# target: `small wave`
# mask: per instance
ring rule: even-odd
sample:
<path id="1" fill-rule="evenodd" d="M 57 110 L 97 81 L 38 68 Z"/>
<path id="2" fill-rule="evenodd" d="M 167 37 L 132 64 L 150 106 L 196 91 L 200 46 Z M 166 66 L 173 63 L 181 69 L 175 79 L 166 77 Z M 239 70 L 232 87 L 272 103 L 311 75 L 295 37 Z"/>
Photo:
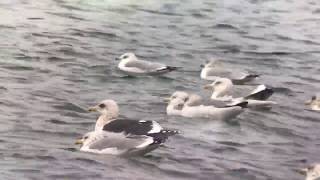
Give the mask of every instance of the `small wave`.
<path id="1" fill-rule="evenodd" d="M 75 104 L 68 102 L 65 103 L 60 105 L 54 105 L 53 107 L 59 110 L 69 111 L 73 111 L 81 113 L 87 113 L 87 110 L 86 109 L 79 106 Z"/>
<path id="2" fill-rule="evenodd" d="M 164 12 L 153 10 L 139 8 L 136 10 L 138 10 L 154 14 L 164 15 L 171 16 L 184 16 L 181 14 L 168 12 Z"/>
<path id="3" fill-rule="evenodd" d="M 212 28 L 223 29 L 231 29 L 238 30 L 238 28 L 237 27 L 230 24 L 220 23 L 213 26 L 215 27 Z"/>

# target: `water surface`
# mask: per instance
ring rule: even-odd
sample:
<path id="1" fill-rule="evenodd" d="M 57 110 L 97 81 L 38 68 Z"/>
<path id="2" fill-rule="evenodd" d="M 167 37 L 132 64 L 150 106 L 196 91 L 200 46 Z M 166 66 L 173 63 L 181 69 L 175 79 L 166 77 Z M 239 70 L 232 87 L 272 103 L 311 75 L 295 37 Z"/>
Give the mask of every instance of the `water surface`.
<path id="1" fill-rule="evenodd" d="M 1 179 L 163 179 L 271 180 L 298 180 L 304 178 L 293 171 L 294 168 L 303 167 L 310 163 L 319 161 L 320 135 L 319 113 L 308 111 L 303 103 L 319 90 L 320 75 L 320 15 L 320 5 L 318 1 L 280 0 L 276 1 L 244 0 L 213 1 L 207 0 L 194 1 L 188 0 L 157 1 L 101 0 L 1 0 L 0 5 L 0 100 L 1 110 L 0 143 L 0 175 Z M 201 86 L 209 82 L 200 80 L 200 64 L 212 57 L 221 58 L 227 66 L 264 74 L 256 83 L 260 82 L 276 88 L 276 92 L 272 98 L 280 104 L 270 111 L 246 111 L 234 122 L 208 121 L 200 119 L 189 119 L 178 117 L 166 117 L 162 98 L 177 90 L 184 90 L 198 92 L 203 96 L 209 97 L 208 93 L 203 91 Z M 97 114 L 87 113 L 86 108 L 106 98 L 115 99 L 120 105 L 122 114 L 128 117 L 156 120 L 165 127 L 180 129 L 184 134 L 173 137 L 162 147 L 146 156 L 130 159 L 77 152 L 77 146 L 73 145 L 76 138 L 93 129 Z M 114 58 L 128 51 L 136 53 L 138 57 L 152 61 L 160 61 L 170 65 L 184 67 L 184 72 L 174 72 L 164 77 L 125 78 L 123 74 L 116 69 L 117 62 Z M 245 91 L 250 91 L 253 86 L 244 86 Z"/>

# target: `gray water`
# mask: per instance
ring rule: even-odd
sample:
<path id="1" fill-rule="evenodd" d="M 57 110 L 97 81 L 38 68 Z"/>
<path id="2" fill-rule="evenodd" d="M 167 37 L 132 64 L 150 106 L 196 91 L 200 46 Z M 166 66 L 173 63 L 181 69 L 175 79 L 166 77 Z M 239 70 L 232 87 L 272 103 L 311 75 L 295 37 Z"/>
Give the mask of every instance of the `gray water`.
<path id="1" fill-rule="evenodd" d="M 0 179 L 172 179 L 258 180 L 299 180 L 304 178 L 292 170 L 319 161 L 320 135 L 319 113 L 306 110 L 303 102 L 316 94 L 320 87 L 320 3 L 315 0 L 231 0 L 219 1 L 201 0 L 197 1 L 185 0 L 157 1 L 101 0 L 1 0 L 0 5 L 0 121 Z M 184 90 L 198 93 L 205 97 L 209 97 L 209 93 L 202 90 L 201 86 L 209 82 L 200 79 L 200 64 L 213 57 L 220 58 L 226 65 L 262 74 L 262 77 L 255 83 L 264 83 L 275 88 L 276 93 L 270 98 L 280 104 L 269 111 L 247 111 L 232 122 L 210 121 L 177 117 L 167 117 L 162 99 L 176 90 Z M 119 103 L 122 116 L 155 120 L 165 127 L 180 129 L 183 133 L 170 139 L 165 146 L 154 151 L 145 157 L 136 157 L 130 159 L 79 152 L 73 142 L 84 133 L 92 130 L 98 114 L 86 112 L 87 107 L 94 105 L 104 99 L 114 99 Z M 127 51 L 136 53 L 138 57 L 152 61 L 158 61 L 175 66 L 183 67 L 183 71 L 171 73 L 164 77 L 127 78 L 115 68 L 118 62 L 113 59 Z M 254 86 L 242 86 L 246 91 L 250 91 Z"/>

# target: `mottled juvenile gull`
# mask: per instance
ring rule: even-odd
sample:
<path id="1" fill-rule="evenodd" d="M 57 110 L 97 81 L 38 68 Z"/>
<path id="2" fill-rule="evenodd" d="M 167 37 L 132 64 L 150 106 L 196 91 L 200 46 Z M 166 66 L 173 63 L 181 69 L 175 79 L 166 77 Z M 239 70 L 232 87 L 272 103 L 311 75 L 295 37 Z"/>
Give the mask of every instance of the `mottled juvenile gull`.
<path id="1" fill-rule="evenodd" d="M 264 85 L 260 85 L 255 89 L 248 95 L 244 97 L 233 98 L 232 93 L 233 84 L 231 80 L 227 78 L 218 78 L 211 84 L 205 85 L 204 88 L 207 89 L 212 90 L 212 92 L 211 99 L 215 101 L 221 101 L 228 102 L 229 105 L 234 105 L 239 103 L 243 101 L 247 101 L 248 103 L 248 107 L 251 108 L 269 108 L 273 105 L 277 103 L 276 102 L 270 101 L 266 101 L 273 93 L 274 91 L 270 88 L 268 88 Z"/>
<path id="2" fill-rule="evenodd" d="M 320 180 L 320 164 L 315 164 L 313 165 L 312 165 L 306 168 L 297 170 L 299 173 L 306 176 L 305 180 Z"/>
<path id="3" fill-rule="evenodd" d="M 317 98 L 317 96 L 312 96 L 311 100 L 306 101 L 305 104 L 309 106 L 311 109 L 316 111 L 320 111 L 320 99 Z"/>
<path id="4" fill-rule="evenodd" d="M 229 120 L 236 117 L 237 116 L 244 111 L 244 107 L 245 109 L 247 105 L 247 102 L 242 102 L 238 104 L 231 106 L 227 106 L 218 108 L 214 106 L 206 105 L 202 105 L 201 97 L 195 94 L 191 94 L 186 98 L 184 98 L 177 95 L 182 95 L 184 94 L 180 92 L 176 92 L 172 95 L 175 97 L 171 97 L 167 107 L 167 114 L 170 115 L 177 115 L 185 117 L 196 118 L 196 117 L 201 118 L 206 118 L 218 120 Z"/>
<path id="5" fill-rule="evenodd" d="M 246 72 L 238 72 L 233 69 L 228 69 L 222 65 L 223 64 L 219 61 L 213 60 L 211 61 L 206 63 L 202 69 L 201 72 L 200 76 L 202 79 L 214 81 L 215 80 L 219 77 L 225 77 L 231 79 L 234 84 L 244 84 L 249 82 L 253 80 L 258 77 L 260 76 L 256 74 L 250 74 Z"/>
<path id="6" fill-rule="evenodd" d="M 175 70 L 179 68 L 178 67 L 168 66 L 164 64 L 146 61 L 144 60 L 140 60 L 136 57 L 134 53 L 126 53 L 115 59 L 120 60 L 120 63 L 117 65 L 120 70 L 128 75 L 134 76 L 141 75 L 161 75 Z"/>

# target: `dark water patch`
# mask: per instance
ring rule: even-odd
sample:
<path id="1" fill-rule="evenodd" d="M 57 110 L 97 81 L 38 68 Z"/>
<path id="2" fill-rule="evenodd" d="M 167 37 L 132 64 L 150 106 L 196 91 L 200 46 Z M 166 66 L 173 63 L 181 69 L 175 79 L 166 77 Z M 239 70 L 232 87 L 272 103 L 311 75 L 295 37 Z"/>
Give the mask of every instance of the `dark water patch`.
<path id="1" fill-rule="evenodd" d="M 7 91 L 9 90 L 5 87 L 0 85 L 0 91 Z"/>
<path id="2" fill-rule="evenodd" d="M 71 35 L 83 37 L 89 37 L 102 38 L 110 40 L 116 40 L 114 39 L 119 38 L 117 35 L 117 34 L 109 32 L 102 32 L 101 30 L 97 29 L 85 29 L 87 30 L 73 29 L 72 28 L 68 30 Z"/>
<path id="3" fill-rule="evenodd" d="M 42 37 L 50 39 L 61 39 L 73 41 L 77 41 L 77 39 L 70 37 L 62 35 L 55 34 L 48 32 L 43 32 L 39 33 L 31 33 L 32 36 L 38 37 Z"/>
<path id="4" fill-rule="evenodd" d="M 302 42 L 308 44 L 319 45 L 320 43 L 316 42 L 312 40 L 302 39 L 296 39 L 288 36 L 282 35 L 277 34 L 276 36 L 275 34 L 275 38 L 286 41 L 291 41 Z"/>
<path id="5" fill-rule="evenodd" d="M 83 163 L 89 166 L 96 165 L 105 165 L 95 160 L 84 158 L 76 158 L 74 159 L 70 159 L 70 161 L 76 161 L 78 163 Z"/>
<path id="6" fill-rule="evenodd" d="M 59 6 L 68 10 L 75 11 L 90 11 L 90 9 L 86 8 L 86 9 L 78 7 L 80 6 L 75 6 L 66 4 L 58 4 L 61 5 Z"/>
<path id="7" fill-rule="evenodd" d="M 73 70 L 78 70 L 82 68 L 85 68 L 86 70 L 87 66 L 87 65 L 83 63 L 77 62 L 65 62 L 63 63 L 58 65 L 59 67 L 70 68 L 71 68 L 71 72 Z M 64 78 L 67 79 L 71 79 L 69 78 Z"/>
<path id="8" fill-rule="evenodd" d="M 203 18 L 207 17 L 205 14 L 197 12 L 193 12 L 195 13 L 191 13 L 192 16 L 196 18 Z"/>
<path id="9" fill-rule="evenodd" d="M 47 12 L 47 14 L 49 14 L 64 18 L 69 18 L 75 20 L 83 21 L 87 21 L 86 19 L 79 17 L 75 16 L 74 14 L 68 13 L 59 13 L 51 12 Z"/>
<path id="10" fill-rule="evenodd" d="M 283 84 L 290 85 L 299 85 L 297 86 L 306 85 L 304 83 L 298 82 L 294 82 L 288 81 L 290 82 L 282 82 Z"/>
<path id="11" fill-rule="evenodd" d="M 85 58 L 94 58 L 96 55 L 89 52 L 83 51 L 81 49 L 81 51 L 72 47 L 59 47 L 59 49 L 55 50 L 59 53 L 61 53 L 68 56 L 78 57 Z M 66 64 L 68 63 L 63 63 Z"/>
<path id="12" fill-rule="evenodd" d="M 3 29 L 16 29 L 16 27 L 14 26 L 12 26 L 0 24 L 0 30 Z"/>
<path id="13" fill-rule="evenodd" d="M 298 53 L 298 52 L 293 53 L 293 52 L 276 51 L 267 52 L 259 51 L 261 52 L 257 51 L 242 51 L 243 53 L 256 55 L 259 56 L 269 56 L 273 55 L 280 56 L 286 56 Z"/>
<path id="14" fill-rule="evenodd" d="M 64 150 L 72 152 L 75 152 L 80 151 L 76 148 L 62 148 L 60 149 Z"/>
<path id="15" fill-rule="evenodd" d="M 303 137 L 297 134 L 292 130 L 287 128 L 277 127 L 271 127 L 269 128 L 272 132 L 276 133 L 281 136 L 286 137 L 293 137 L 305 139 L 307 137 Z"/>
<path id="16" fill-rule="evenodd" d="M 40 160 L 50 161 L 51 162 L 57 160 L 55 157 L 51 156 L 42 155 L 38 155 L 34 157 Z"/>
<path id="17" fill-rule="evenodd" d="M 34 159 L 34 156 L 32 156 L 24 154 L 16 153 L 14 153 L 10 156 L 12 157 L 22 159 Z"/>
<path id="18" fill-rule="evenodd" d="M 269 39 L 264 37 L 260 37 L 249 35 L 242 35 L 242 37 L 255 40 L 264 41 L 272 41 Z M 256 50 L 257 49 L 258 49 L 259 46 L 257 46 L 254 48 L 252 48 Z"/>
<path id="19" fill-rule="evenodd" d="M 320 122 L 320 119 L 317 117 L 320 115 L 320 111 L 309 109 L 305 109 L 303 110 L 308 112 L 308 115 L 304 115 L 296 114 L 294 115 L 302 121 L 318 122 Z"/>
<path id="20" fill-rule="evenodd" d="M 238 28 L 237 27 L 230 24 L 220 23 L 217 24 L 212 27 L 214 28 L 221 29 L 225 29 L 238 30 Z"/>
<path id="21" fill-rule="evenodd" d="M 46 120 L 49 122 L 55 124 L 69 124 L 66 122 L 61 120 L 53 119 L 49 119 L 51 120 Z"/>
<path id="22" fill-rule="evenodd" d="M 293 142 L 273 142 L 275 143 L 271 143 L 269 144 L 274 145 L 278 147 L 279 146 L 283 146 L 288 147 L 293 146 L 300 147 L 304 147 L 304 145 Z"/>
<path id="23" fill-rule="evenodd" d="M 21 71 L 33 71 L 34 69 L 33 67 L 20 65 L 5 65 L 0 67 L 2 67 L 2 68 L 10 70 Z"/>
<path id="24" fill-rule="evenodd" d="M 10 170 L 11 172 L 18 173 L 28 173 L 26 174 L 31 173 L 41 173 L 41 170 L 35 169 L 14 169 Z"/>
<path id="25" fill-rule="evenodd" d="M 87 113 L 88 111 L 84 108 L 72 103 L 68 102 L 65 103 L 60 105 L 53 105 L 53 107 L 59 110 L 70 111 L 72 111 L 82 113 Z"/>
<path id="26" fill-rule="evenodd" d="M 54 172 L 58 174 L 53 175 L 50 175 L 46 176 L 50 179 L 54 179 L 55 180 L 59 179 L 63 180 L 67 179 L 68 180 L 73 180 L 90 179 L 101 179 L 102 177 L 102 175 L 98 174 L 91 174 L 87 173 L 85 176 L 81 173 L 64 173 L 60 172 L 62 173 Z"/>
<path id="27" fill-rule="evenodd" d="M 54 135 L 52 136 L 67 137 L 82 137 L 82 134 L 74 132 L 70 132 L 56 131 L 51 131 L 50 129 L 46 130 L 36 130 L 34 129 L 30 131 L 24 131 L 26 132 L 30 132 L 30 133 L 32 136 L 31 132 L 32 133 L 34 133 L 33 135 L 37 135 L 36 134 L 41 136 L 41 134 L 44 136 L 50 136 Z M 20 132 L 23 133 L 23 131 Z M 31 139 L 33 139 L 32 137 Z"/>
<path id="28" fill-rule="evenodd" d="M 46 18 L 38 17 L 30 17 L 26 19 L 30 20 L 44 20 Z"/>
<path id="29" fill-rule="evenodd" d="M 293 92 L 294 93 L 291 89 L 284 87 L 270 87 L 275 91 L 273 92 L 277 93 L 289 96 L 293 96 Z"/>
<path id="30" fill-rule="evenodd" d="M 161 15 L 170 16 L 176 16 L 180 17 L 184 15 L 181 14 L 168 12 L 158 11 L 148 9 L 138 8 L 136 9 L 139 11 L 141 11 L 153 14 Z"/>
<path id="31" fill-rule="evenodd" d="M 178 54 L 178 56 L 184 58 L 189 59 L 193 59 L 194 58 L 193 54 L 185 53 L 180 53 L 182 54 Z"/>
<path id="32" fill-rule="evenodd" d="M 24 54 L 19 53 L 17 54 L 16 55 L 14 58 L 20 60 L 32 60 L 33 58 L 34 57 Z"/>
<path id="33" fill-rule="evenodd" d="M 238 147 L 242 147 L 247 146 L 245 144 L 237 143 L 238 142 L 224 141 L 216 141 L 216 143 L 226 145 Z"/>
<path id="34" fill-rule="evenodd" d="M 210 150 L 214 153 L 219 153 L 232 152 L 236 152 L 240 151 L 236 148 L 232 147 L 220 147 L 222 148 L 217 148 Z"/>
<path id="35" fill-rule="evenodd" d="M 217 47 L 218 49 L 222 49 L 222 52 L 225 53 L 239 53 L 241 52 L 240 48 L 241 50 L 241 47 L 236 45 L 218 45 Z"/>
<path id="36" fill-rule="evenodd" d="M 296 79 L 300 79 L 308 82 L 315 83 L 319 83 L 320 82 L 320 78 L 319 80 L 310 76 L 306 77 L 304 77 L 300 75 L 293 75 L 291 76 L 298 78 Z M 304 85 L 304 83 L 297 83 L 300 85 Z"/>
<path id="37" fill-rule="evenodd" d="M 177 170 L 170 168 L 161 168 L 160 166 L 160 169 L 164 174 L 173 176 L 177 178 L 190 179 L 198 179 L 198 175 L 196 173 L 190 172 L 184 172 L 181 170 Z"/>
<path id="38" fill-rule="evenodd" d="M 77 59 L 75 58 L 69 58 L 63 57 L 51 56 L 47 58 L 49 61 L 56 62 L 63 62 L 70 61 L 74 61 Z"/>
<path id="39" fill-rule="evenodd" d="M 87 34 L 89 34 L 89 36 L 93 37 L 97 37 L 99 38 L 104 37 L 109 40 L 112 39 L 119 37 L 114 33 L 104 32 L 103 32 L 97 29 L 90 29 L 90 31 L 86 31 Z"/>
<path id="40" fill-rule="evenodd" d="M 127 34 L 134 36 L 140 34 L 142 32 L 134 31 L 130 31 L 126 33 L 129 33 Z"/>
<path id="41" fill-rule="evenodd" d="M 318 8 L 313 11 L 311 12 L 314 14 L 320 14 L 320 8 Z"/>
<path id="42" fill-rule="evenodd" d="M 131 10 L 134 9 L 135 9 L 139 6 L 129 5 L 127 6 L 131 6 L 130 7 L 133 9 L 129 9 L 131 8 L 126 8 L 116 7 L 108 8 L 108 10 L 113 12 L 122 14 L 125 15 L 123 14 L 129 15 L 134 14 L 134 10 Z"/>

